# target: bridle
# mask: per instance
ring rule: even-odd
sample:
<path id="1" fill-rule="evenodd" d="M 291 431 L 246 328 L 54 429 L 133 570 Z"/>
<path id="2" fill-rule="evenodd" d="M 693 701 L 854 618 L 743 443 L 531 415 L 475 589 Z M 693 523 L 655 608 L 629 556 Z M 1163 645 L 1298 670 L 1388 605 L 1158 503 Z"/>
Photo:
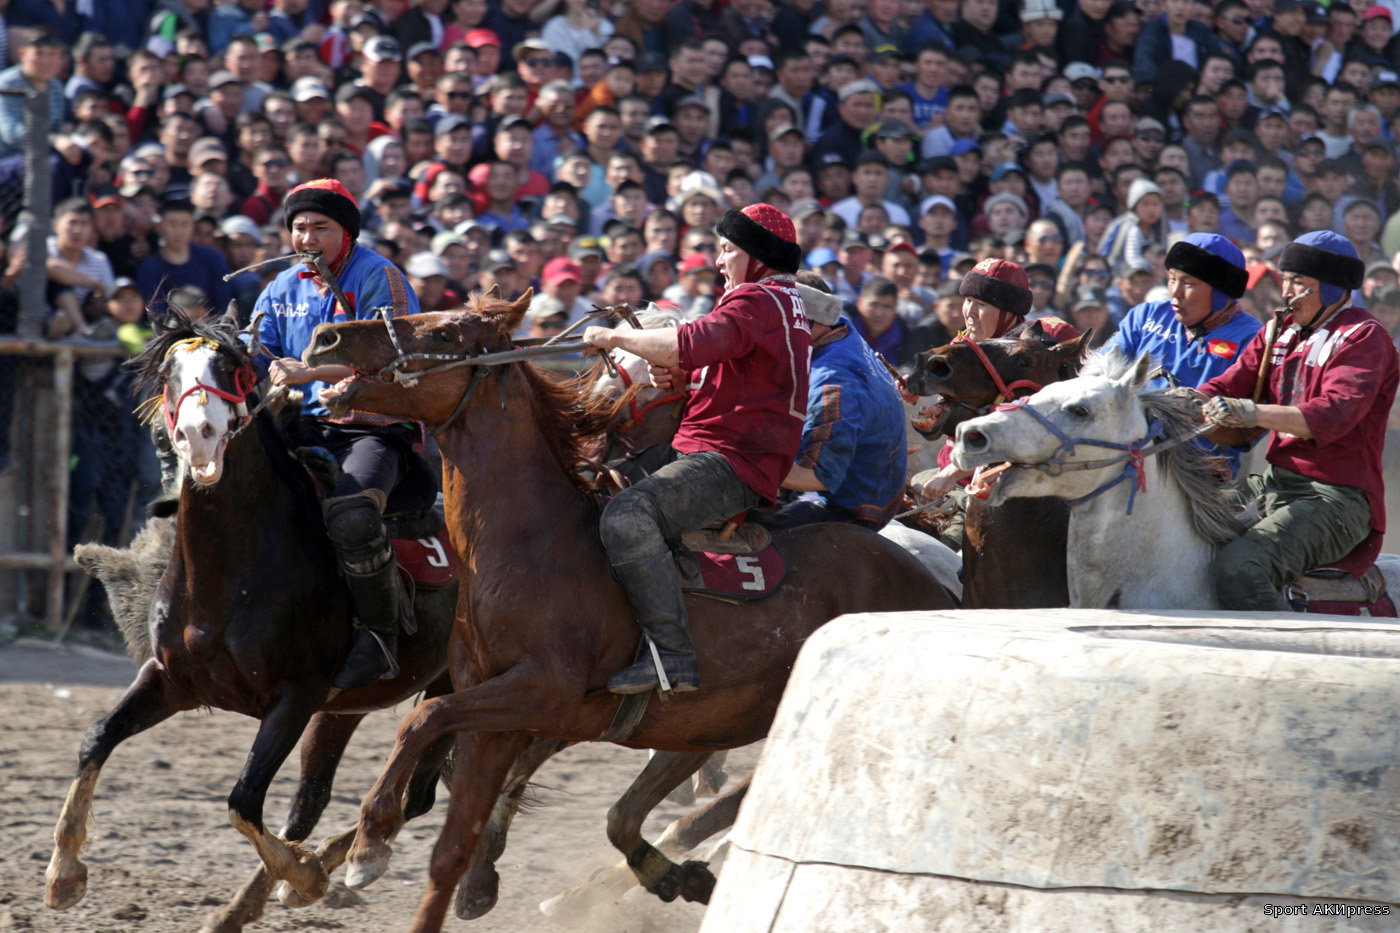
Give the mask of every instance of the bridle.
<path id="1" fill-rule="evenodd" d="M 1131 481 L 1126 514 L 1132 515 L 1136 493 L 1146 491 L 1145 460 L 1149 457 L 1186 442 L 1212 429 L 1214 425 L 1206 423 L 1177 438 L 1166 439 L 1164 426 L 1157 419 L 1148 417 L 1148 435 L 1137 441 L 1125 443 L 1070 436 L 1025 400 L 1016 401 L 995 406 L 995 411 L 1002 412 L 1021 410 L 1030 414 L 1050 433 L 1061 442 L 1049 459 L 1038 463 L 1016 464 L 1020 468 L 1039 470 L 1050 476 L 1058 476 L 1066 472 L 1103 469 L 1122 464 L 1123 470 L 1084 496 L 1065 501 L 1072 508 L 1087 502 L 1125 482 Z M 1120 456 L 1067 462 L 1063 458 L 1073 454 L 1078 444 L 1123 451 Z"/>
<path id="2" fill-rule="evenodd" d="M 234 406 L 237 418 L 236 425 L 225 433 L 225 439 L 232 439 L 247 426 L 260 408 L 250 413 L 247 407 L 247 399 L 258 383 L 257 373 L 249 362 L 245 360 L 234 370 L 233 378 L 234 387 L 232 391 L 197 381 L 181 394 L 171 407 L 168 385 L 162 392 L 160 398 L 167 431 L 173 440 L 179 410 L 185 400 L 196 392 L 200 392 L 199 405 L 207 405 L 207 393 L 215 395 Z M 206 337 L 193 337 L 174 342 L 166 352 L 164 360 L 168 361 L 178 349 L 190 352 L 203 348 L 220 352 L 223 348 L 215 341 Z"/>
<path id="3" fill-rule="evenodd" d="M 454 410 L 445 421 L 429 429 L 435 437 L 447 429 L 462 413 L 479 383 L 489 375 L 492 367 L 509 367 L 512 363 L 581 352 L 599 352 L 598 348 L 582 341 L 555 342 L 561 334 L 542 342 L 525 340 L 506 350 L 475 352 L 471 349 L 460 351 L 428 353 L 408 353 L 403 347 L 394 328 L 391 305 L 375 308 L 375 315 L 383 321 L 396 356 L 370 376 L 386 384 L 395 384 L 407 389 L 412 388 L 424 377 L 464 366 L 473 366 L 472 375 Z M 574 325 L 571 331 L 586 321 L 614 313 L 614 308 L 596 308 Z M 408 371 L 405 366 L 418 362 L 431 362 L 437 364 L 421 369 Z M 501 381 L 501 407 L 505 408 L 506 368 Z M 602 359 L 611 367 L 611 359 L 603 352 Z M 465 337 L 459 337 L 459 342 L 465 342 Z"/>
<path id="4" fill-rule="evenodd" d="M 616 429 L 616 441 L 626 450 L 628 459 L 635 457 L 639 452 L 627 437 L 627 432 L 642 423 L 655 410 L 683 401 L 685 397 L 684 391 L 678 391 L 659 397 L 639 406 L 634 395 L 628 399 L 629 418 Z M 618 376 L 626 391 L 633 387 L 633 378 L 624 366 L 616 366 Z"/>
<path id="5" fill-rule="evenodd" d="M 1009 400 L 1016 400 L 1016 391 L 1023 391 L 1030 395 L 1040 391 L 1043 386 L 1027 378 L 1006 383 L 993 365 L 983 349 L 963 331 L 953 338 L 950 345 L 965 344 L 970 348 L 994 383 L 998 391 L 997 397 L 989 405 L 978 407 L 954 396 L 943 395 L 947 400 L 970 410 L 976 415 L 984 415 L 993 411 Z"/>

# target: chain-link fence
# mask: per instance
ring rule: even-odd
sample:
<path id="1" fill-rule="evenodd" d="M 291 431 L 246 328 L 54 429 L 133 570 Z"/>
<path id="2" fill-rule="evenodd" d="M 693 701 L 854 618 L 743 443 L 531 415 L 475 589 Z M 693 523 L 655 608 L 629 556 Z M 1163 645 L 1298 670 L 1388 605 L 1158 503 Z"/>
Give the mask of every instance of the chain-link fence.
<path id="1" fill-rule="evenodd" d="M 50 631 L 62 631 L 87 604 L 99 608 L 102 600 L 76 600 L 77 593 L 85 590 L 71 558 L 72 545 L 81 540 L 126 541 L 134 520 L 141 518 L 146 477 L 138 466 L 149 443 L 136 428 L 120 365 L 125 354 L 118 342 L 84 335 L 60 342 L 43 338 L 51 298 L 46 264 L 53 200 L 47 93 L 2 92 L 21 99 L 26 127 L 21 183 L 0 185 L 0 243 L 5 248 L 0 283 L 0 617 L 44 620 Z"/>

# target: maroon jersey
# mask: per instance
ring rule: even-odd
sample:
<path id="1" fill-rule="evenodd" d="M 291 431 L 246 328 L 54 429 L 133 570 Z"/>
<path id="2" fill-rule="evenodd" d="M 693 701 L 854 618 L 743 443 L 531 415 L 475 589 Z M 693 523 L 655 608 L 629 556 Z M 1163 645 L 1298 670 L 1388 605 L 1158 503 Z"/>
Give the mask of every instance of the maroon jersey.
<path id="1" fill-rule="evenodd" d="M 745 283 L 726 292 L 709 315 L 678 327 L 679 365 L 688 372 L 689 393 L 681 424 L 671 444 L 681 453 L 716 451 L 726 457 L 739 479 L 769 501 L 775 501 L 780 484 L 794 465 L 806 413 L 812 336 L 801 298 L 792 282 L 767 280 L 763 284 Z"/>
<path id="2" fill-rule="evenodd" d="M 1368 565 L 1379 551 L 1381 534 L 1385 529 L 1384 490 L 1381 467 L 1387 420 L 1400 380 L 1400 354 L 1382 325 L 1364 309 L 1352 307 L 1334 317 L 1304 341 L 1289 317 L 1274 347 L 1267 387 L 1259 402 L 1299 407 L 1313 436 L 1309 440 L 1274 431 L 1265 458 L 1272 464 L 1322 482 L 1359 488 L 1366 494 L 1370 506 L 1373 534 L 1358 552 L 1369 551 Z M 1198 387 L 1205 395 L 1244 398 L 1252 397 L 1264 349 L 1266 330 L 1259 331 L 1227 371 Z"/>

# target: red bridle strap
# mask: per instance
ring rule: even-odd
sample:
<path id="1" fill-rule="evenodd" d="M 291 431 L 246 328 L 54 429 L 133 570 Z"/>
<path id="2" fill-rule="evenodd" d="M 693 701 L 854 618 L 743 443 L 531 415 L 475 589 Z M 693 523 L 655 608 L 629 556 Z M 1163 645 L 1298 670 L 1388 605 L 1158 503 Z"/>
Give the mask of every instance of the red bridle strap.
<path id="1" fill-rule="evenodd" d="M 1016 380 L 1008 385 L 992 365 L 989 359 L 977 342 L 968 338 L 965 332 L 959 334 L 953 339 L 953 343 L 964 343 L 970 347 L 996 385 L 1002 400 L 1006 401 L 1015 400 L 1015 391 L 1023 389 L 1032 394 L 1041 390 L 1043 386 L 1031 380 Z"/>
<path id="2" fill-rule="evenodd" d="M 173 439 L 178 412 L 186 398 L 197 391 L 210 393 L 234 405 L 246 404 L 247 395 L 257 386 L 257 375 L 251 367 L 245 364 L 237 369 L 234 374 L 234 391 L 231 392 L 218 387 L 197 382 L 180 395 L 173 407 L 169 403 L 169 393 L 163 395 L 164 416 L 168 432 Z"/>
<path id="3" fill-rule="evenodd" d="M 683 399 L 685 394 L 679 391 L 657 398 L 641 406 L 636 405 L 635 395 L 628 400 L 629 410 L 629 420 L 618 428 L 618 434 L 623 435 L 632 427 L 642 422 L 652 411 Z M 625 367 L 618 366 L 617 370 L 626 390 L 633 386 L 633 380 Z"/>

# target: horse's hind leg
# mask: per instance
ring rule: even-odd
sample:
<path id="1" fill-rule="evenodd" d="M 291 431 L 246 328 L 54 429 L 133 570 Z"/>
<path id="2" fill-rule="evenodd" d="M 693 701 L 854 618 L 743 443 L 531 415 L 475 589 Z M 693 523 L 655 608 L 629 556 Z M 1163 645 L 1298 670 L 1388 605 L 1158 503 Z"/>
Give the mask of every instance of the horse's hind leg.
<path id="1" fill-rule="evenodd" d="M 669 860 L 694 849 L 711 836 L 732 826 L 751 782 L 751 775 L 702 807 L 671 823 L 656 841 L 656 849 Z M 639 881 L 627 862 L 623 860 L 596 873 L 586 882 L 540 903 L 541 912 L 557 922 L 585 915 L 603 901 L 614 901 Z"/>
<path id="2" fill-rule="evenodd" d="M 470 920 L 483 916 L 495 906 L 498 897 L 499 877 L 494 865 L 505 850 L 507 833 L 524 797 L 530 778 L 548 759 L 573 743 L 563 740 L 535 739 L 511 769 L 470 862 L 465 876 L 458 887 L 454 911 L 458 918 Z"/>
<path id="3" fill-rule="evenodd" d="M 320 699 L 289 691 L 263 719 L 239 779 L 229 797 L 230 823 L 254 845 L 272 881 L 285 881 L 305 899 L 313 901 L 323 896 L 329 885 L 327 874 L 313 850 L 300 841 L 282 839 L 268 832 L 263 824 L 262 812 L 267 790 L 274 776 L 301 736 Z"/>
<path id="4" fill-rule="evenodd" d="M 707 902 L 715 880 L 702 863 L 692 861 L 678 867 L 641 837 L 640 829 L 648 814 L 681 781 L 688 780 L 708 759 L 709 753 L 687 753 L 657 753 L 609 812 L 607 828 L 609 840 L 623 854 L 641 884 L 667 903 L 679 895 L 687 900 Z"/>
<path id="5" fill-rule="evenodd" d="M 454 764 L 449 805 L 442 830 L 431 857 L 428 884 L 410 933 L 439 933 L 458 884 L 477 848 L 482 829 L 500 793 L 512 765 L 523 755 L 532 738 L 524 733 L 477 733 L 460 734 L 457 741 L 458 760 Z"/>
<path id="6" fill-rule="evenodd" d="M 67 909 L 78 903 L 86 892 L 87 868 L 78 856 L 85 844 L 93 796 L 101 768 L 116 746 L 125 740 L 163 721 L 187 706 L 177 700 L 169 683 L 151 660 L 139 671 L 136 679 L 110 713 L 89 728 L 80 750 L 78 771 L 54 830 L 55 848 L 46 873 L 45 903 L 52 909 Z"/>

